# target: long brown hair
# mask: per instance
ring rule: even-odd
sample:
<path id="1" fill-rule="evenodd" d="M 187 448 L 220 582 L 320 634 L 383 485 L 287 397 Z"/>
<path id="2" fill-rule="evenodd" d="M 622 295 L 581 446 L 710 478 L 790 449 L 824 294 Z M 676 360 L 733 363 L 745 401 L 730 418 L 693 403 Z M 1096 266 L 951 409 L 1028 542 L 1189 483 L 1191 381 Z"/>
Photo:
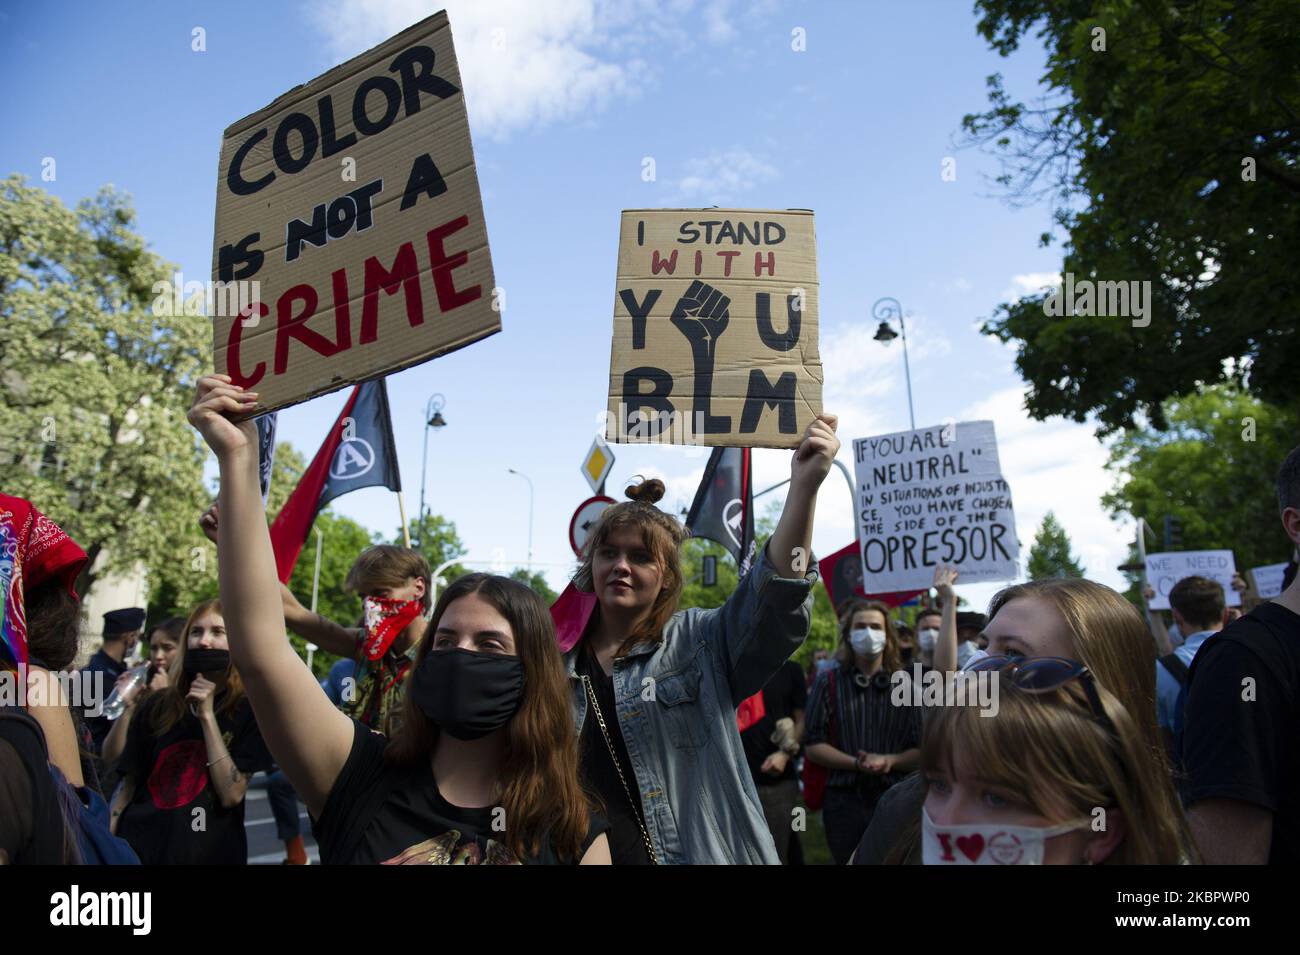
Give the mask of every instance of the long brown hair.
<path id="1" fill-rule="evenodd" d="M 220 599 L 210 599 L 195 606 L 186 620 L 176 655 L 168 669 L 168 686 L 150 695 L 151 715 L 150 726 L 156 737 L 168 732 L 180 722 L 188 712 L 187 694 L 194 678 L 185 672 L 184 659 L 189 650 L 188 645 L 189 633 L 195 622 L 207 614 L 222 615 Z M 219 691 L 223 696 L 214 711 L 219 715 L 230 716 L 244 699 L 244 692 L 241 679 L 232 661 L 227 671 L 226 680 Z"/>
<path id="2" fill-rule="evenodd" d="M 629 501 L 612 505 L 603 511 L 585 546 L 581 563 L 573 578 L 574 588 L 587 593 L 594 592 L 593 563 L 595 553 L 615 531 L 630 527 L 640 532 L 644 545 L 654 557 L 663 576 L 661 591 L 641 624 L 626 639 L 617 654 L 621 656 L 635 644 L 645 642 L 656 643 L 662 640 L 663 629 L 677 610 L 684 584 L 680 551 L 681 544 L 689 537 L 689 531 L 676 520 L 655 506 L 665 492 L 664 482 L 653 478 L 626 489 Z M 594 625 L 600 612 L 598 605 L 588 626 Z"/>
<path id="3" fill-rule="evenodd" d="M 955 778 L 956 753 L 986 781 L 1020 795 L 1037 813 L 1057 823 L 1093 816 L 1096 808 L 1121 811 L 1125 836 L 1104 862 L 1111 864 L 1178 864 L 1194 857 L 1194 848 L 1182 812 L 1167 809 L 1175 797 L 1171 778 L 1148 756 L 1147 745 L 1137 721 L 1114 695 L 1098 684 L 1097 694 L 1115 735 L 1095 715 L 1078 680 L 1045 693 L 1027 693 L 1005 680 L 999 682 L 998 712 L 988 719 L 979 707 L 958 705 L 935 708 L 928 713 L 922 735 L 921 766 L 924 777 L 941 772 Z"/>
<path id="4" fill-rule="evenodd" d="M 884 620 L 886 641 L 882 656 L 882 673 L 892 673 L 903 668 L 903 662 L 896 629 L 887 605 L 879 601 L 851 600 L 844 609 L 839 621 L 840 639 L 834 655 L 842 666 L 851 667 L 855 664 L 856 655 L 849 638 L 853 617 L 860 612 L 873 610 L 880 612 Z"/>
<path id="5" fill-rule="evenodd" d="M 506 729 L 506 757 L 498 780 L 500 804 L 508 821 L 507 846 L 519 858 L 537 854 L 545 837 L 560 856 L 577 859 L 588 830 L 590 805 L 579 781 L 578 742 L 574 724 L 572 691 L 556 641 L 554 625 L 545 602 L 527 586 L 508 578 L 475 572 L 461 577 L 441 593 L 412 665 L 417 669 L 429 654 L 441 618 L 453 601 L 474 593 L 492 605 L 510 624 L 523 672 L 522 700 Z M 439 730 L 407 693 L 403 702 L 403 721 L 384 753 L 391 764 L 417 766 L 429 760 L 437 743 Z"/>

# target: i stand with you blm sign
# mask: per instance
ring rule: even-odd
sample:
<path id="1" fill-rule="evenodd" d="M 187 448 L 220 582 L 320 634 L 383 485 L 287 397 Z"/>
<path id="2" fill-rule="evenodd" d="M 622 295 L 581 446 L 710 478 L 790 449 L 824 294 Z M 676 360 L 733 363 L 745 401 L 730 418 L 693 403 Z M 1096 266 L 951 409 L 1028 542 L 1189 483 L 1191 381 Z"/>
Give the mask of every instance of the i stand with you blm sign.
<path id="1" fill-rule="evenodd" d="M 813 214 L 802 210 L 729 210 L 711 209 L 625 210 L 621 224 L 609 387 L 606 438 L 618 441 L 753 447 L 793 448 L 821 408 L 822 369 L 818 351 L 818 290 Z"/>

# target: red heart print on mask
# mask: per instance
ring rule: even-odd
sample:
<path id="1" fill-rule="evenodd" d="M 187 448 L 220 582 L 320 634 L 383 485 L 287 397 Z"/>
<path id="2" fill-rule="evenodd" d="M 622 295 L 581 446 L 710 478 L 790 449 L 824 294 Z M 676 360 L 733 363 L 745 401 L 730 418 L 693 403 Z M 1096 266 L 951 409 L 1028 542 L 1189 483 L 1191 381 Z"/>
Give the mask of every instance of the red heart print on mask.
<path id="1" fill-rule="evenodd" d="M 971 862 L 975 862 L 983 852 L 985 845 L 985 841 L 983 836 L 979 834 L 969 836 L 962 836 L 955 839 L 957 847 Z"/>

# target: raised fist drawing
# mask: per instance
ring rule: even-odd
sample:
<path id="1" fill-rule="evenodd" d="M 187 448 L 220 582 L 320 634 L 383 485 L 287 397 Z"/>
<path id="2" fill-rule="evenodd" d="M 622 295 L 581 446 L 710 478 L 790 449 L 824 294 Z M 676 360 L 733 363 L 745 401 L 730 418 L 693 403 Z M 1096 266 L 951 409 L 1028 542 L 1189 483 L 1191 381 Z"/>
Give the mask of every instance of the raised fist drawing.
<path id="1" fill-rule="evenodd" d="M 693 346 L 698 343 L 706 346 L 711 357 L 717 339 L 725 330 L 729 321 L 729 310 L 730 298 L 710 285 L 696 279 L 674 306 L 670 320 L 685 336 Z"/>

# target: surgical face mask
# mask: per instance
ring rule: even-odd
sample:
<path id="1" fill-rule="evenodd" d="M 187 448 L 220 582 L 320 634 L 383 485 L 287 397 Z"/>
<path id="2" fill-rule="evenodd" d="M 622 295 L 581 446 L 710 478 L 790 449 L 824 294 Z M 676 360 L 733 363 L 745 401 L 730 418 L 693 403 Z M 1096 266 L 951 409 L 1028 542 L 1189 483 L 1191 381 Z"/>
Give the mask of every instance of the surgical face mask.
<path id="1" fill-rule="evenodd" d="M 430 651 L 413 673 L 408 689 L 416 705 L 443 731 L 460 740 L 472 740 L 484 736 L 509 722 L 519 707 L 523 692 L 523 670 L 519 657 L 457 649 Z"/>
<path id="2" fill-rule="evenodd" d="M 984 658 L 988 655 L 985 651 L 980 650 L 974 642 L 967 641 L 958 644 L 957 651 L 957 662 L 959 669 L 964 670 L 970 665 Z"/>
<path id="3" fill-rule="evenodd" d="M 882 652 L 885 646 L 886 638 L 885 630 L 879 628 L 866 628 L 850 630 L 850 643 L 857 654 L 865 656 L 877 656 Z"/>
<path id="4" fill-rule="evenodd" d="M 924 652 L 929 653 L 934 652 L 939 630 L 931 628 L 928 628 L 919 630 L 917 640 L 919 649 Z"/>
<path id="5" fill-rule="evenodd" d="M 824 658 L 816 661 L 816 668 L 818 672 L 826 671 L 831 669 L 835 666 L 835 662 L 833 658 Z"/>
<path id="6" fill-rule="evenodd" d="M 1043 865 L 1046 839 L 1089 826 L 1086 820 L 1049 827 L 1014 826 L 991 823 L 968 825 L 939 825 L 933 822 L 927 810 L 923 806 L 923 864 L 929 865 Z"/>

